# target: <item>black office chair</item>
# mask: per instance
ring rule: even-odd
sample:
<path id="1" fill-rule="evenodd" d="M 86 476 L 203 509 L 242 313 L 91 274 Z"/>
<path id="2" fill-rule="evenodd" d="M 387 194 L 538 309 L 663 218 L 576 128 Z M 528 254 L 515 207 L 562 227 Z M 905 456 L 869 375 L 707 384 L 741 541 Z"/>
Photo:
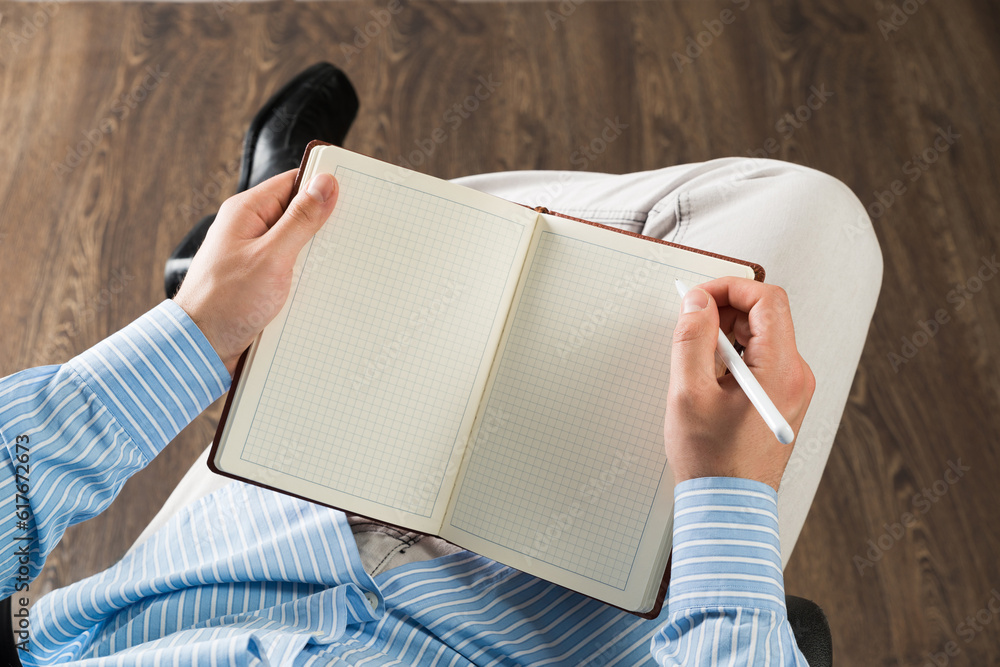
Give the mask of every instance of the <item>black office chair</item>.
<path id="1" fill-rule="evenodd" d="M 794 596 L 786 596 L 786 605 L 789 621 L 798 646 L 807 660 L 810 667 L 832 667 L 832 656 L 833 652 L 832 637 L 827 619 L 821 608 L 812 601 Z M 0 664 L 4 667 L 21 667 L 11 624 L 12 614 L 10 597 L 0 601 L 0 659 Z"/>

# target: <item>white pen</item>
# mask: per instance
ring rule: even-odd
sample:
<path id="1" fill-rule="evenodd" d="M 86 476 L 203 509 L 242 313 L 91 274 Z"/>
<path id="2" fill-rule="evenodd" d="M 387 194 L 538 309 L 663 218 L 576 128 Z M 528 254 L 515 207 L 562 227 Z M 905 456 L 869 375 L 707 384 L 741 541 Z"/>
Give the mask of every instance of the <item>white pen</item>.
<path id="1" fill-rule="evenodd" d="M 794 439 L 794 432 L 786 420 L 782 416 L 728 339 L 720 327 L 716 350 L 726 366 L 735 378 L 761 416 L 780 442 L 784 444 L 790 444 Z M 682 298 L 689 290 L 680 279 L 675 279 L 675 285 Z"/>

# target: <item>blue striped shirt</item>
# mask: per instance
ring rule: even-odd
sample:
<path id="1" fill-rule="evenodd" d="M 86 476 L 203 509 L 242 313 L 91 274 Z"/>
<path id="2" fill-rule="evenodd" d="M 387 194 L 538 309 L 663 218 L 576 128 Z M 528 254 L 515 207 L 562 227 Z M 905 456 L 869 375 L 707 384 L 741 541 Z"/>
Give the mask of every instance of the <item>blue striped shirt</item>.
<path id="1" fill-rule="evenodd" d="M 372 577 L 365 571 L 345 514 L 238 482 L 186 506 L 153 536 L 108 570 L 42 597 L 34 605 L 20 638 L 22 664 L 139 665 L 515 665 L 805 665 L 786 620 L 774 490 L 765 484 L 734 478 L 706 478 L 680 483 L 675 490 L 674 552 L 668 601 L 658 619 L 645 620 L 466 551 L 397 567 Z M 0 431 L 8 456 L 0 456 L 0 485 L 9 505 L 0 514 L 0 595 L 11 595 L 15 613 L 32 592 L 25 589 L 68 527 L 104 511 L 130 475 L 145 466 L 186 424 L 227 390 L 231 377 L 201 332 L 174 302 L 168 300 L 108 339 L 64 364 L 30 369 L 0 380 Z"/>

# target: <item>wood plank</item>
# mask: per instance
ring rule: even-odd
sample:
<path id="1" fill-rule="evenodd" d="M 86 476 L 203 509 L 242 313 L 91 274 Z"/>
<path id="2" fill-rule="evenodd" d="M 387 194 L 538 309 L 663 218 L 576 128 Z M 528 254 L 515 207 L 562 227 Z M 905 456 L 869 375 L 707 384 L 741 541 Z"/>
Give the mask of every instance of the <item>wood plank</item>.
<path id="1" fill-rule="evenodd" d="M 1000 124 L 993 91 L 1000 89 L 1000 8 L 988 0 L 924 3 L 896 30 L 882 35 L 895 3 L 712 0 L 704 2 L 470 3 L 409 2 L 365 44 L 352 42 L 385 2 L 361 2 L 228 4 L 0 4 L 0 240 L 5 344 L 0 351 L 0 373 L 64 361 L 127 324 L 162 299 L 162 262 L 199 215 L 214 210 L 235 188 L 243 131 L 261 102 L 306 65 L 325 59 L 343 67 L 358 89 L 363 107 L 346 146 L 443 177 L 507 169 L 580 169 L 618 173 L 756 152 L 818 168 L 845 181 L 869 207 L 886 262 L 882 297 L 826 473 L 785 576 L 789 592 L 817 600 L 829 614 L 842 664 L 924 664 L 952 640 L 961 653 L 950 664 L 1000 663 L 1000 622 L 972 632 L 969 622 L 1000 586 L 1000 531 L 994 507 L 1000 436 L 1000 279 L 975 280 L 1000 247 L 998 165 Z M 149 467 L 130 481 L 108 512 L 68 532 L 31 590 L 36 596 L 109 567 L 127 549 L 213 434 L 218 404 L 192 423 Z M 889 358 L 940 310 L 949 318 L 906 363 L 895 369 Z M 581 161 L 579 149 L 597 135 L 607 117 L 630 125 L 601 155 Z M 474 94 L 482 76 L 500 83 L 460 124 L 447 112 Z M 973 468 L 932 502 L 917 499 L 959 461 Z M 834 94 L 796 127 L 780 121 L 806 103 L 815 86 Z M 908 511 L 918 518 L 899 538 L 881 536 Z M 935 136 L 950 127 L 961 136 L 945 151 L 934 151 Z M 439 126 L 448 136 L 429 156 L 419 149 Z M 896 182 L 906 190 L 882 210 L 877 198 Z M 860 569 L 857 560 L 882 538 L 877 561 Z M 700 36 L 705 44 L 689 63 L 678 57 Z M 913 171 L 915 155 L 924 154 L 935 161 Z M 718 35 L 700 35 L 728 16 Z"/>

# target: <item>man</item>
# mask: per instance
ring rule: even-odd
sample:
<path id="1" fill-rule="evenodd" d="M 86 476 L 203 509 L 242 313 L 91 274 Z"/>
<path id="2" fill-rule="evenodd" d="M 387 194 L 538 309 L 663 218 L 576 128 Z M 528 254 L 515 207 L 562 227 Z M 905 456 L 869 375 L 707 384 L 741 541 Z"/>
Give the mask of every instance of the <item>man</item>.
<path id="1" fill-rule="evenodd" d="M 22 664 L 466 664 L 730 664 L 805 664 L 786 620 L 781 571 L 819 480 L 863 344 L 881 279 L 881 258 L 871 230 L 861 205 L 844 185 L 815 171 L 775 161 L 730 159 L 628 175 L 515 172 L 458 179 L 468 186 L 645 234 L 761 262 L 779 287 L 738 279 L 712 280 L 687 294 L 674 336 L 665 421 L 665 450 L 676 479 L 673 557 L 668 601 L 659 619 L 646 621 L 432 538 L 408 534 L 245 484 L 213 478 L 197 463 L 132 550 L 113 568 L 44 597 L 32 609 Z M 290 198 L 294 172 L 281 170 L 308 138 L 346 132 L 308 122 L 344 82 L 327 68 L 312 69 L 274 97 L 253 122 L 244 151 L 247 190 L 230 199 L 186 241 L 197 250 L 178 292 L 122 331 L 65 364 L 24 371 L 0 381 L 0 429 L 10 457 L 0 457 L 0 482 L 13 504 L 0 527 L 0 596 L 17 595 L 18 582 L 32 580 L 66 528 L 107 508 L 129 475 L 143 467 L 194 417 L 228 389 L 238 356 L 287 299 L 295 257 L 336 207 L 338 184 L 320 174 Z M 746 347 L 746 362 L 799 436 L 796 449 L 779 444 L 731 377 L 717 378 L 714 350 L 719 325 Z"/>

